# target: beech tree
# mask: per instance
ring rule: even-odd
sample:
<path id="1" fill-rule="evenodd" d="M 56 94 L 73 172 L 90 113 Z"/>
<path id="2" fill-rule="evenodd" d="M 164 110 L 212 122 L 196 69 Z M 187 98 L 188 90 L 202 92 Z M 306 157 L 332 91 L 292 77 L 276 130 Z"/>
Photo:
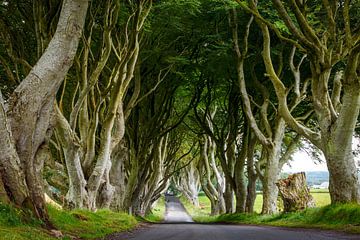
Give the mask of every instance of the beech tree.
<path id="1" fill-rule="evenodd" d="M 359 113 L 360 106 L 359 75 L 358 77 L 360 40 L 359 35 L 359 29 L 355 26 L 357 19 L 350 18 L 351 14 L 359 7 L 359 1 L 344 1 L 340 3 L 324 1 L 313 3 L 298 1 L 291 1 L 287 4 L 279 0 L 272 0 L 273 6 L 289 32 L 288 36 L 280 33 L 276 27 L 263 17 L 256 6 L 255 1 L 250 0 L 247 6 L 244 2 L 238 1 L 240 6 L 254 15 L 263 33 L 263 58 L 267 73 L 274 86 L 279 103 L 279 112 L 289 126 L 317 146 L 324 154 L 330 174 L 330 184 L 329 189 L 332 203 L 347 202 L 360 202 L 360 189 L 352 149 L 352 142 L 354 131 Z M 269 28 L 274 31 L 282 41 L 290 43 L 308 55 L 311 72 L 311 92 L 313 108 L 315 112 L 318 129 L 308 128 L 293 116 L 288 104 L 287 93 L 288 89 L 273 67 L 273 59 L 271 55 L 271 40 Z M 336 66 L 343 62 L 346 66 L 337 73 Z"/>
<path id="2" fill-rule="evenodd" d="M 45 206 L 42 184 L 42 167 L 47 147 L 47 143 L 51 130 L 50 118 L 53 111 L 53 106 L 56 94 L 70 67 L 76 53 L 80 37 L 82 33 L 88 6 L 88 1 L 76 0 L 64 1 L 61 11 L 56 31 L 45 51 L 26 77 L 19 85 L 11 95 L 6 105 L 1 95 L 1 112 L 0 116 L 1 132 L 0 142 L 2 155 L 0 158 L 2 180 L 7 190 L 9 198 L 18 206 L 32 209 L 36 216 L 49 224 L 49 220 L 47 214 Z"/>

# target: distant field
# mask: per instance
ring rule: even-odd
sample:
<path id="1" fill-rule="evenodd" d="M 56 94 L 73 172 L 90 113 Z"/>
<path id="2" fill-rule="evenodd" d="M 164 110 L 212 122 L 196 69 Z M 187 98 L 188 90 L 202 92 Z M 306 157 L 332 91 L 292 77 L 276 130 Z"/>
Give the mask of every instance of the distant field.
<path id="1" fill-rule="evenodd" d="M 195 209 L 189 206 L 190 204 L 185 201 L 181 201 L 185 203 L 186 207 L 191 215 L 208 215 L 210 212 L 210 203 L 209 199 L 205 196 L 204 195 L 200 195 L 199 197 L 200 209 Z M 317 207 L 321 207 L 330 204 L 330 196 L 328 190 L 322 189 L 311 189 L 311 195 L 314 197 L 316 204 Z M 256 199 L 254 207 L 255 211 L 259 213 L 261 212 L 263 197 L 261 193 L 258 193 Z"/>
<path id="2" fill-rule="evenodd" d="M 311 189 L 310 191 L 315 201 L 316 205 L 316 207 L 321 207 L 330 204 L 330 195 L 327 189 Z M 256 212 L 260 213 L 261 211 L 263 198 L 262 194 L 258 194 L 255 203 L 254 208 Z"/>

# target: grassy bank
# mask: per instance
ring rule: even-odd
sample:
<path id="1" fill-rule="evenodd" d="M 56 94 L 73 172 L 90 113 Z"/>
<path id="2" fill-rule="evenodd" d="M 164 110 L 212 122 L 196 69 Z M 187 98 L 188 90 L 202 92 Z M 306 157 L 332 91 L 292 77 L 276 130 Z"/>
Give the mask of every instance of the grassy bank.
<path id="1" fill-rule="evenodd" d="M 308 209 L 304 211 L 292 213 L 268 215 L 250 214 L 228 214 L 215 217 L 204 218 L 201 220 L 208 222 L 220 222 L 231 223 L 252 224 L 269 225 L 273 226 L 292 227 L 317 228 L 343 231 L 347 232 L 360 234 L 360 205 L 352 204 L 345 204 L 343 205 L 330 205 L 323 207 Z"/>
<path id="2" fill-rule="evenodd" d="M 198 215 L 200 217 L 204 216 L 209 215 L 210 211 L 210 202 L 208 198 L 202 193 L 200 193 L 199 196 L 199 201 L 200 207 L 198 208 L 194 208 L 190 202 L 188 202 L 186 198 L 182 197 L 181 196 L 181 200 L 188 211 L 190 215 L 195 216 L 195 219 Z M 311 189 L 311 194 L 316 202 L 316 206 L 318 207 L 322 207 L 330 204 L 330 196 L 328 190 L 320 189 Z M 258 193 L 256 199 L 254 206 L 254 209 L 256 213 L 260 213 L 261 212 L 263 197 L 261 193 Z"/>
<path id="3" fill-rule="evenodd" d="M 360 233 L 360 205 L 353 204 L 339 205 L 331 206 L 329 193 L 323 190 L 312 190 L 311 192 L 318 207 L 299 212 L 293 213 L 269 215 L 260 215 L 262 202 L 262 195 L 258 193 L 254 208 L 256 212 L 255 214 L 231 214 L 216 216 L 209 216 L 210 210 L 210 203 L 206 196 L 200 195 L 199 198 L 200 207 L 196 208 L 189 202 L 185 198 L 181 197 L 181 201 L 183 202 L 185 207 L 196 222 L 222 222 L 229 223 L 250 224 L 269 225 L 273 226 L 294 227 L 317 228 L 336 230 L 344 231 L 352 233 Z"/>
<path id="4" fill-rule="evenodd" d="M 108 210 L 101 210 L 95 213 L 93 212 L 83 210 L 67 211 L 59 210 L 49 206 L 49 213 L 51 220 L 54 224 L 64 235 L 63 239 L 70 239 L 74 237 L 85 239 L 92 239 L 101 238 L 111 233 L 127 230 L 135 227 L 137 223 L 134 217 L 128 215 L 123 213 L 115 213 Z M 8 240 L 25 240 L 29 239 L 46 240 L 59 239 L 54 237 L 47 231 L 41 228 L 41 223 L 34 219 L 24 219 L 24 212 L 9 206 L 0 204 L 0 233 L 1 239 Z"/>
<path id="5" fill-rule="evenodd" d="M 159 198 L 152 210 L 152 213 L 148 214 L 145 218 L 146 221 L 151 222 L 159 222 L 163 221 L 165 213 L 165 200 L 164 196 L 163 196 Z"/>

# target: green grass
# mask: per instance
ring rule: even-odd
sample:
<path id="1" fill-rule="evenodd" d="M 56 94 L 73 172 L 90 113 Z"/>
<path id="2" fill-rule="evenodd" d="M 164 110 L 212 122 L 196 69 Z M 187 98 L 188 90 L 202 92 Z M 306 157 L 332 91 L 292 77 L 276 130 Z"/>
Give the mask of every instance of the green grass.
<path id="1" fill-rule="evenodd" d="M 202 217 L 208 215 L 210 215 L 209 214 L 211 210 L 210 204 L 210 200 L 204 195 L 199 194 L 201 195 L 198 196 L 199 200 L 199 208 L 195 207 L 183 196 L 180 196 L 180 199 L 186 209 L 191 216 L 195 219 L 198 217 Z"/>
<path id="2" fill-rule="evenodd" d="M 311 190 L 311 195 L 313 196 L 317 207 L 321 207 L 324 206 L 329 205 L 331 201 L 329 191 L 328 193 L 328 190 L 313 189 L 315 190 Z"/>
<path id="3" fill-rule="evenodd" d="M 112 233 L 130 229 L 136 226 L 137 222 L 134 217 L 128 215 L 123 213 L 117 213 L 106 210 L 97 211 L 96 213 L 88 211 L 82 210 L 67 211 L 59 210 L 50 206 L 49 211 L 50 218 L 53 223 L 65 236 L 63 239 L 70 239 L 70 236 L 79 237 L 83 239 L 91 239 L 100 238 Z M 46 230 L 41 227 L 41 222 L 24 216 L 28 216 L 22 211 L 6 205 L 0 204 L 0 233 L 1 239 L 8 240 L 25 240 L 29 239 L 46 240 L 57 239 L 49 235 Z"/>
<path id="4" fill-rule="evenodd" d="M 327 189 L 311 189 L 311 194 L 313 197 L 315 201 L 317 207 L 322 207 L 330 204 L 330 197 L 329 193 Z M 254 207 L 254 211 L 258 213 L 260 213 L 262 208 L 262 205 L 263 197 L 261 193 L 258 193 L 255 202 Z"/>
<path id="5" fill-rule="evenodd" d="M 317 205 L 317 208 L 307 209 L 307 210 L 294 213 L 281 213 L 273 215 L 260 215 L 262 202 L 262 193 L 258 194 L 255 203 L 254 208 L 256 212 L 255 214 L 231 214 L 216 216 L 209 216 L 210 210 L 210 202 L 204 195 L 200 195 L 199 198 L 200 208 L 196 208 L 182 196 L 181 199 L 185 207 L 196 222 L 223 222 L 249 224 L 271 225 L 273 226 L 294 227 L 317 228 L 339 230 L 354 233 L 360 233 L 360 205 L 353 204 L 339 205 L 330 205 L 330 197 L 328 192 L 323 190 L 311 190 L 311 192 Z"/>
<path id="6" fill-rule="evenodd" d="M 114 232 L 126 231 L 136 226 L 137 222 L 135 218 L 127 214 L 123 213 L 119 213 L 113 212 L 109 210 L 98 210 L 97 212 L 93 212 L 85 210 L 64 211 L 58 210 L 52 207 L 49 207 L 49 212 L 51 219 L 55 226 L 59 229 L 64 233 L 80 237 L 86 239 L 91 239 L 100 238 L 105 236 Z"/>
<path id="7" fill-rule="evenodd" d="M 188 211 L 190 215 L 192 215 L 195 219 L 197 218 L 201 218 L 210 214 L 210 202 L 208 198 L 202 193 L 200 193 L 199 196 L 199 200 L 200 208 L 195 208 L 186 198 L 182 197 L 180 197 L 185 207 Z M 330 196 L 328 190 L 320 189 L 313 189 L 312 188 L 311 193 L 314 198 L 317 207 L 320 207 L 325 206 L 330 204 Z M 261 193 L 258 193 L 255 202 L 254 206 L 254 210 L 256 213 L 260 213 L 262 208 L 263 197 Z"/>
<path id="8" fill-rule="evenodd" d="M 145 221 L 152 222 L 159 222 L 163 221 L 165 212 L 165 200 L 164 196 L 163 196 L 159 198 L 152 210 L 152 213 L 148 214 L 144 219 Z"/>
<path id="9" fill-rule="evenodd" d="M 12 207 L 8 205 L 0 204 L 0 233 L 1 239 L 12 240 L 24 240 L 31 239 L 48 240 L 52 239 L 41 227 L 41 222 L 31 218 L 29 218 L 24 216 L 28 216 L 26 213 L 18 209 Z"/>
<path id="10" fill-rule="evenodd" d="M 330 205 L 322 207 L 314 208 L 303 211 L 292 213 L 283 213 L 271 215 L 247 214 L 233 214 L 221 215 L 217 217 L 212 217 L 208 222 L 223 222 L 232 223 L 255 224 L 288 227 L 320 228 L 325 229 L 338 230 L 353 233 L 360 233 L 360 205 L 356 204 L 344 204 L 342 205 Z"/>

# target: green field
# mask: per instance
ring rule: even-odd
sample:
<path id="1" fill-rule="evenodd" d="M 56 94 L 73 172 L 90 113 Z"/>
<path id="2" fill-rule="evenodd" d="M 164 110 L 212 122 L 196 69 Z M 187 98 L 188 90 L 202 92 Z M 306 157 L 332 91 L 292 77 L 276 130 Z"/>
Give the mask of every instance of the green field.
<path id="1" fill-rule="evenodd" d="M 192 207 L 190 203 L 185 200 L 187 199 L 183 198 L 182 197 L 182 201 L 189 212 L 191 216 L 198 216 L 209 215 L 210 211 L 210 202 L 208 198 L 203 194 L 199 194 L 199 200 L 200 208 L 198 209 Z M 330 204 L 330 196 L 328 191 L 324 190 L 314 189 L 315 190 L 311 190 L 311 194 L 313 197 L 315 201 L 317 207 L 322 207 L 327 205 Z M 261 193 L 258 193 L 256 199 L 254 207 L 255 212 L 260 213 L 262 208 L 262 205 L 263 197 Z"/>
<path id="2" fill-rule="evenodd" d="M 270 225 L 274 226 L 291 227 L 318 228 L 325 229 L 338 230 L 353 233 L 360 233 L 360 205 L 355 204 L 335 205 L 330 205 L 330 196 L 328 191 L 315 189 L 310 192 L 311 193 L 316 203 L 317 207 L 293 213 L 280 213 L 272 215 L 260 215 L 262 202 L 262 193 L 258 194 L 256 199 L 254 208 L 257 213 L 251 214 L 228 214 L 217 216 L 210 216 L 210 202 L 207 197 L 202 194 L 199 195 L 200 208 L 196 208 L 183 197 L 180 198 L 188 212 L 196 222 L 222 222 L 248 224 Z"/>

